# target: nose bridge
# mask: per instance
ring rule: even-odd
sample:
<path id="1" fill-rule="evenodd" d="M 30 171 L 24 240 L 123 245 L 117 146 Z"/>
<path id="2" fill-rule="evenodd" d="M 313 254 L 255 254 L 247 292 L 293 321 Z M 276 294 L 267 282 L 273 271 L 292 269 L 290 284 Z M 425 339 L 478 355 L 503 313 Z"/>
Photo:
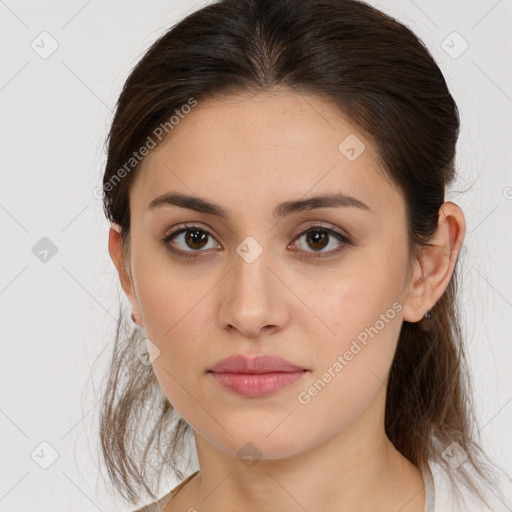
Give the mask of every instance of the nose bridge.
<path id="1" fill-rule="evenodd" d="M 270 251 L 264 249 L 262 245 L 252 237 L 247 237 L 239 245 L 233 255 L 233 268 L 228 278 L 228 285 L 223 298 L 223 306 L 221 312 L 221 319 L 225 324 L 229 324 L 248 335 L 255 335 L 264 327 L 268 325 L 277 326 L 283 322 L 284 303 L 280 298 L 281 294 L 279 289 L 282 285 L 270 269 L 272 262 L 270 256 Z"/>
<path id="2" fill-rule="evenodd" d="M 268 249 L 264 249 L 258 241 L 252 237 L 247 237 L 238 246 L 233 257 L 233 262 L 234 268 L 231 278 L 231 287 L 232 297 L 236 297 L 248 306 L 252 304 L 254 308 L 258 304 L 264 304 L 269 298 L 271 289 L 273 288 L 272 277 L 274 277 L 268 268 L 270 261 Z"/>

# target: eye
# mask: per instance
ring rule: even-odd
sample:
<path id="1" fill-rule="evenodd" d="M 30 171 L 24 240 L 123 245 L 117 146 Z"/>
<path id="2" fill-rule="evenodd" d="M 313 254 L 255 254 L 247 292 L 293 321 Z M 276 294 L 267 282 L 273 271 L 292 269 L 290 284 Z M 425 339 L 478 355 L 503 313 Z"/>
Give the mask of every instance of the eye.
<path id="1" fill-rule="evenodd" d="M 295 240 L 299 240 L 305 237 L 305 243 L 299 244 L 301 250 L 309 253 L 306 257 L 318 258 L 319 257 L 325 257 L 339 252 L 343 249 L 345 245 L 352 245 L 350 240 L 336 230 L 319 225 L 314 225 L 301 233 Z M 334 245 L 339 247 L 333 249 L 324 251 L 325 248 Z M 308 246 L 314 249 L 312 251 L 308 251 L 305 247 Z"/>
<path id="2" fill-rule="evenodd" d="M 213 238 L 207 231 L 196 225 L 182 224 L 162 239 L 163 243 L 168 246 L 170 250 L 185 257 L 194 257 L 196 252 L 205 252 L 200 250 L 207 247 L 209 239 L 213 240 Z M 170 246 L 172 245 L 179 245 L 179 243 L 183 244 L 177 250 Z M 175 239 L 178 241 L 171 244 L 171 241 Z"/>
<path id="3" fill-rule="evenodd" d="M 305 236 L 305 243 L 314 250 L 310 251 L 306 249 L 304 243 L 300 244 L 299 251 L 308 253 L 307 257 L 312 258 L 325 257 L 339 252 L 343 249 L 345 245 L 352 245 L 352 242 L 346 237 L 334 229 L 319 225 L 314 225 L 299 234 L 294 240 L 295 242 Z M 182 224 L 162 239 L 162 241 L 172 252 L 184 257 L 197 257 L 196 253 L 205 252 L 201 249 L 213 248 L 208 246 L 209 241 L 214 240 L 213 236 L 207 231 L 199 226 L 191 224 Z M 333 245 L 338 245 L 338 247 L 326 251 L 323 249 Z M 287 247 L 293 247 L 292 243 Z M 221 248 L 218 244 L 216 248 Z"/>

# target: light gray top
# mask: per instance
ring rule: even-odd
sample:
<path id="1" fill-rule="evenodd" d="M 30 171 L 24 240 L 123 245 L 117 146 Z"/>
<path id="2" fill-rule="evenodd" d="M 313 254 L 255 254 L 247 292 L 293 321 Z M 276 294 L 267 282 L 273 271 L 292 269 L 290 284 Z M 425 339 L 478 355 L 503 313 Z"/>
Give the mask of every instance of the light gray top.
<path id="1" fill-rule="evenodd" d="M 435 498 L 434 481 L 432 473 L 428 464 L 422 470 L 422 474 L 426 497 L 424 512 L 435 512 Z"/>
<path id="2" fill-rule="evenodd" d="M 147 505 L 134 511 L 135 512 L 163 512 L 164 509 L 170 501 L 184 485 L 196 475 L 199 471 L 198 469 L 169 492 L 157 501 Z"/>
<path id="3" fill-rule="evenodd" d="M 157 501 L 138 509 L 133 512 L 162 512 L 171 500 L 183 486 L 197 474 L 200 470 L 197 470 L 189 476 L 169 492 Z M 422 475 L 425 487 L 426 497 L 424 512 L 435 512 L 435 507 L 433 477 L 430 468 L 428 466 L 422 471 Z"/>

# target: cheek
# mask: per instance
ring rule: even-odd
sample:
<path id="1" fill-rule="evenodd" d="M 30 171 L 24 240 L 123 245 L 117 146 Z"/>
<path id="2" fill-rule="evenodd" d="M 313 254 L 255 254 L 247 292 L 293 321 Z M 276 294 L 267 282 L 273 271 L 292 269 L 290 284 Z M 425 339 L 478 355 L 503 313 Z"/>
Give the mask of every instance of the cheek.
<path id="1" fill-rule="evenodd" d="M 367 308 L 359 318 L 348 317 L 346 330 L 340 327 L 338 336 L 334 340 L 323 339 L 316 370 L 305 385 L 298 390 L 297 400 L 302 418 L 322 418 L 321 436 L 328 437 L 338 431 L 347 429 L 365 414 L 381 414 L 380 410 L 369 406 L 384 393 L 388 374 L 394 355 L 401 324 L 396 310 L 400 307 L 384 309 L 384 320 L 369 313 Z M 373 419 L 368 423 L 374 425 Z"/>
<path id="2" fill-rule="evenodd" d="M 389 279 L 389 273 L 380 268 L 372 273 L 371 265 L 367 264 L 358 269 L 352 269 L 340 275 L 330 276 L 329 281 L 323 282 L 316 280 L 315 287 L 310 287 L 309 283 L 296 293 L 306 297 L 304 301 L 313 313 L 302 317 L 309 325 L 309 331 L 313 328 L 313 320 L 316 330 L 318 321 L 322 325 L 320 333 L 322 337 L 332 349 L 341 349 L 354 338 L 358 338 L 362 340 L 378 333 L 380 338 L 396 339 L 401 321 L 401 305 L 397 300 L 401 295 L 401 291 L 397 285 L 398 279 Z"/>
<path id="3" fill-rule="evenodd" d="M 181 303 L 181 307 L 176 306 L 175 314 L 151 311 L 150 318 L 151 331 L 146 330 L 147 337 L 153 341 L 160 351 L 158 357 L 152 362 L 155 375 L 165 396 L 180 415 L 188 421 L 201 413 L 201 404 L 205 403 L 204 398 L 201 394 L 202 386 L 206 378 L 205 346 L 199 342 L 204 338 L 204 328 L 199 327 L 196 318 L 198 305 L 194 310 L 194 314 L 187 314 L 187 306 Z M 161 307 L 155 303 L 154 307 Z"/>
<path id="4" fill-rule="evenodd" d="M 157 251 L 155 257 L 148 251 L 142 252 L 134 261 L 134 270 L 136 293 L 141 310 L 147 335 L 165 344 L 176 338 L 176 333 L 188 332 L 187 336 L 194 340 L 195 328 L 194 318 L 198 319 L 205 314 L 208 294 L 215 285 L 216 281 L 212 275 L 202 269 L 195 270 L 192 265 L 186 269 L 172 262 L 168 256 L 163 256 Z"/>
<path id="5" fill-rule="evenodd" d="M 201 285 L 190 286 L 190 280 L 183 275 L 169 275 L 169 270 L 151 266 L 141 267 L 137 277 L 137 294 L 143 318 L 146 337 L 158 348 L 159 353 L 152 363 L 158 381 L 162 390 L 172 404 L 182 416 L 190 406 L 190 395 L 186 390 L 194 386 L 193 382 L 201 373 L 206 362 L 204 356 L 204 345 L 200 345 L 204 337 L 205 329 L 202 320 L 206 314 L 208 291 L 213 285 L 203 281 Z"/>
<path id="6" fill-rule="evenodd" d="M 310 332 L 311 339 L 315 341 L 316 371 L 308 383 L 314 385 L 309 390 L 302 388 L 305 392 L 304 399 L 298 403 L 316 402 L 316 408 L 335 403 L 341 407 L 330 409 L 325 413 L 339 418 L 340 414 L 348 419 L 364 409 L 373 398 L 381 385 L 385 384 L 394 355 L 402 323 L 402 304 L 395 299 L 401 295 L 397 285 L 398 280 L 392 281 L 382 269 L 374 271 L 368 266 L 369 270 L 365 271 L 363 266 L 360 272 L 350 273 L 358 278 L 341 278 L 330 285 L 323 283 L 321 288 L 310 295 L 311 310 L 320 312 L 319 316 L 323 325 L 320 332 L 317 319 L 309 314 L 301 328 Z"/>
<path id="7" fill-rule="evenodd" d="M 310 309 L 307 319 L 315 315 L 322 326 L 322 334 L 334 336 L 355 336 L 359 331 L 374 324 L 403 294 L 403 281 L 405 276 L 407 260 L 407 250 L 405 241 L 387 232 L 372 240 L 371 245 L 348 249 L 342 257 L 331 264 L 320 267 L 302 269 L 298 267 L 292 269 L 295 275 L 290 277 L 294 285 L 294 291 Z"/>

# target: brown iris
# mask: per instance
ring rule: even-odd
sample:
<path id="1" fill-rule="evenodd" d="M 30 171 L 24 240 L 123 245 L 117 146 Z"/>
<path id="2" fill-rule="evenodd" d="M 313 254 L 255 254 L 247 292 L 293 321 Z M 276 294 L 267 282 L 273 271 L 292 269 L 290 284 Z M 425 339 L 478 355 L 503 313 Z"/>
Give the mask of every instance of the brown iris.
<path id="1" fill-rule="evenodd" d="M 201 249 L 207 242 L 208 234 L 203 231 L 199 230 L 188 230 L 185 235 L 185 241 L 191 249 Z M 195 244 L 199 244 L 196 247 Z"/>
<path id="2" fill-rule="evenodd" d="M 319 249 L 317 250 L 323 249 L 327 245 L 329 236 L 328 233 L 320 231 L 311 231 L 307 233 L 307 243 L 314 249 Z M 321 247 L 314 247 L 319 245 Z"/>

